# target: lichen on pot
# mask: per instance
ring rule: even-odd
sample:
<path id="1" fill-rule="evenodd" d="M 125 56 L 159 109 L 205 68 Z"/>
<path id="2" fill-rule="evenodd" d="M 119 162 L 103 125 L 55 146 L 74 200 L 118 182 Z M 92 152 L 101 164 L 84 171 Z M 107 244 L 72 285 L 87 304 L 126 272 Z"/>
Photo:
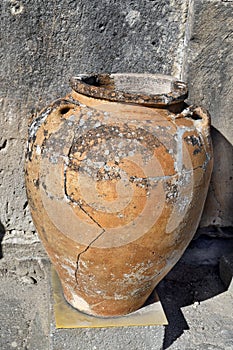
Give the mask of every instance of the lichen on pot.
<path id="1" fill-rule="evenodd" d="M 187 85 L 170 76 L 146 74 L 123 74 L 83 74 L 71 79 L 72 92 L 45 108 L 33 122 L 29 130 L 28 156 L 26 162 L 26 179 L 28 198 L 34 223 L 51 260 L 59 275 L 67 301 L 76 308 L 89 314 L 106 317 L 127 314 L 141 307 L 155 287 L 180 258 L 195 232 L 199 222 L 205 200 L 212 168 L 212 147 L 209 133 L 210 119 L 208 113 L 201 108 L 186 105 Z"/>

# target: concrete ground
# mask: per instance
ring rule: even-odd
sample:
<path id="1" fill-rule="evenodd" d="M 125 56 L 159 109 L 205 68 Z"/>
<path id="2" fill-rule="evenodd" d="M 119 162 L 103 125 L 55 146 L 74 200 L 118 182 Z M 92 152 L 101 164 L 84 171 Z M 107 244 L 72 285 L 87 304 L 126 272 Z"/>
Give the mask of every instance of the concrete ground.
<path id="1" fill-rule="evenodd" d="M 55 329 L 53 315 L 50 281 L 50 265 L 45 253 L 39 242 L 28 245 L 2 244 L 2 257 L 0 261 L 0 273 L 1 277 L 0 292 L 0 350 L 16 349 L 25 350 L 137 350 L 159 350 L 163 349 L 176 350 L 233 350 L 233 289 L 231 280 L 232 272 L 232 264 L 233 238 L 215 238 L 202 235 L 191 243 L 184 255 L 174 268 L 158 286 L 157 291 L 159 295 L 169 322 L 169 326 L 132 327 L 89 329 Z M 220 259 L 221 277 L 219 271 L 219 263 Z"/>

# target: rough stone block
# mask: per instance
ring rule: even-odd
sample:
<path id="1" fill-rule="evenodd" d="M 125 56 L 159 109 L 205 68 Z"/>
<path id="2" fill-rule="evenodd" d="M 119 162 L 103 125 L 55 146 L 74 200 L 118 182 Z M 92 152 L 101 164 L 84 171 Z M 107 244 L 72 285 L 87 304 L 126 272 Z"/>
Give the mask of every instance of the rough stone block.
<path id="1" fill-rule="evenodd" d="M 1 301 L 0 306 L 0 327 L 1 331 L 0 344 L 0 348 L 3 350 L 15 349 L 42 350 L 49 349 L 49 344 L 50 340 L 49 333 L 49 327 L 51 315 L 49 305 L 49 287 L 45 264 L 44 267 L 44 277 L 38 278 L 35 273 L 33 279 L 31 278 L 30 274 L 23 276 L 18 276 L 16 270 L 12 269 L 13 265 L 12 261 L 8 264 L 12 259 L 14 262 L 14 257 L 8 255 L 1 264 L 4 263 L 6 267 L 6 273 L 1 276 L 0 293 L 0 297 Z M 11 266 L 11 270 L 7 269 Z"/>
<path id="2" fill-rule="evenodd" d="M 162 350 L 164 331 L 164 326 L 152 326 L 150 327 L 133 327 L 111 328 L 75 329 L 54 329 L 51 336 L 51 350 L 58 350 L 62 349 L 71 350 L 97 350 L 101 349 L 108 350 L 121 350 L 123 349 L 128 350 L 132 349 L 137 350 Z"/>
<path id="3" fill-rule="evenodd" d="M 209 193 L 206 205 L 202 219 L 201 226 L 217 225 L 220 226 L 233 226 L 233 220 L 232 212 L 233 196 L 232 184 L 233 172 L 232 161 L 233 149 L 232 145 L 233 139 L 233 131 L 232 127 L 233 113 L 233 103 L 231 97 L 233 93 L 232 74 L 233 76 L 233 37 L 232 32 L 233 20 L 232 16 L 233 10 L 233 1 L 209 0 L 199 0 L 195 1 L 191 0 L 189 7 L 184 52 L 183 77 L 189 84 L 189 98 L 192 103 L 200 105 L 208 109 L 212 117 L 212 123 L 215 129 L 213 130 L 214 152 L 215 164 Z"/>
<path id="4" fill-rule="evenodd" d="M 189 99 L 195 103 L 202 103 L 211 113 L 213 126 L 231 142 L 233 141 L 232 118 L 232 101 L 233 85 L 230 78 L 233 72 L 233 43 L 232 26 L 233 20 L 232 16 L 233 8 L 233 2 L 224 2 L 220 0 L 199 0 L 197 1 L 192 1 L 189 10 L 189 18 L 186 39 L 184 66 L 183 78 L 186 78 L 189 84 Z"/>

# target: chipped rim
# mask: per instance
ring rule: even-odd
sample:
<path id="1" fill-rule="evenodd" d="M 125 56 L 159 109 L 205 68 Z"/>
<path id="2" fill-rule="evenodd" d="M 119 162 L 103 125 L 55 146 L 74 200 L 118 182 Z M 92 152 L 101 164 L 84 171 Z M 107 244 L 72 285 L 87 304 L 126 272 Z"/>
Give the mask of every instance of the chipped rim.
<path id="1" fill-rule="evenodd" d="M 71 88 L 76 92 L 87 96 L 99 99 L 103 99 L 116 102 L 120 102 L 144 105 L 147 106 L 165 108 L 170 105 L 179 103 L 185 100 L 188 95 L 188 89 L 187 84 L 171 76 L 159 74 L 128 73 L 106 74 L 80 74 L 70 79 Z M 117 88 L 115 82 L 122 78 L 127 79 L 129 83 L 130 80 L 137 79 L 150 81 L 150 85 L 154 82 L 170 85 L 170 90 L 163 93 L 153 94 L 134 92 L 129 92 L 121 90 Z"/>

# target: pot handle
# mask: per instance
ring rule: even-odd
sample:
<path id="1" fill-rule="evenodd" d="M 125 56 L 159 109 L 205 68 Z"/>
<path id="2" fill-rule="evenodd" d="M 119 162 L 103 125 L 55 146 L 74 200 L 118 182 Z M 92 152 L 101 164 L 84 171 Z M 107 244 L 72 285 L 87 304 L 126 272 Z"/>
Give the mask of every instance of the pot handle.
<path id="1" fill-rule="evenodd" d="M 202 107 L 196 106 L 191 105 L 184 109 L 176 118 L 184 117 L 187 118 L 194 119 L 192 120 L 196 121 L 202 125 L 202 127 L 209 127 L 211 123 L 211 119 L 210 115 L 208 111 Z"/>

